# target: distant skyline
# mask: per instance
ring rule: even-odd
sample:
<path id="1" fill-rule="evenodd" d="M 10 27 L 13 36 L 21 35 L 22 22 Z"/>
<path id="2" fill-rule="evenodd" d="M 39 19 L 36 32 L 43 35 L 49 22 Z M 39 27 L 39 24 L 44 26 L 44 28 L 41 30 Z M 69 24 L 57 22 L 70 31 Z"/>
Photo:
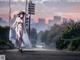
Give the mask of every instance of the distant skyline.
<path id="1" fill-rule="evenodd" d="M 46 20 L 51 19 L 53 19 L 53 16 L 56 15 L 63 16 L 64 17 L 76 19 L 76 18 L 80 18 L 80 0 L 32 0 L 36 5 L 36 9 L 35 14 L 32 18 L 36 20 L 36 19 L 41 18 L 46 18 Z M 9 8 L 9 0 L 0 0 L 0 17 L 2 17 L 6 19 L 7 20 L 8 20 Z M 12 9 L 12 12 L 18 10 L 24 10 L 25 8 L 25 0 L 10 0 L 12 1 L 11 5 Z"/>

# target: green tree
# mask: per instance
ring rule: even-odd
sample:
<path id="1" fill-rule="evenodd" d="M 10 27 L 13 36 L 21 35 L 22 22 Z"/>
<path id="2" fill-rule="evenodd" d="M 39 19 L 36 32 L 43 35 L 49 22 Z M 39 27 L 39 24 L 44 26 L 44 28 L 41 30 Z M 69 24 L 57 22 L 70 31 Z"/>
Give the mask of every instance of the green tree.
<path id="1" fill-rule="evenodd" d="M 62 35 L 58 41 L 56 43 L 58 49 L 64 49 L 75 50 L 79 50 L 80 48 L 80 37 L 79 39 L 80 35 L 80 23 L 72 23 L 74 24 L 70 24 L 67 26 L 66 27 Z M 61 45 L 62 45 L 62 46 L 61 47 Z"/>
<path id="2" fill-rule="evenodd" d="M 7 26 L 5 27 L 1 27 L 0 25 L 0 48 L 2 49 L 6 48 L 6 49 L 10 48 L 14 48 L 14 46 L 10 40 L 9 39 L 9 29 L 11 29 Z"/>

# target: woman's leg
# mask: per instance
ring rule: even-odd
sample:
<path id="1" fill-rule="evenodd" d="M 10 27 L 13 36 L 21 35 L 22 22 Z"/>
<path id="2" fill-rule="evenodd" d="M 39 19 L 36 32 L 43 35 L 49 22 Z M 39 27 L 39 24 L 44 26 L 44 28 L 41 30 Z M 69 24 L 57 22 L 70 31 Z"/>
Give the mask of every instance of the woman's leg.
<path id="1" fill-rule="evenodd" d="M 22 36 L 23 38 L 23 32 L 24 31 L 20 30 L 16 32 L 16 43 L 19 48 L 21 48 L 22 43 L 24 43 Z"/>
<path id="2" fill-rule="evenodd" d="M 19 32 L 20 35 L 19 40 L 19 44 L 20 48 L 23 42 L 23 37 L 22 39 L 23 35 L 23 32 L 21 30 L 20 33 Z"/>
<path id="3" fill-rule="evenodd" d="M 19 49 L 20 47 L 20 35 L 18 31 L 16 33 L 16 44 Z"/>

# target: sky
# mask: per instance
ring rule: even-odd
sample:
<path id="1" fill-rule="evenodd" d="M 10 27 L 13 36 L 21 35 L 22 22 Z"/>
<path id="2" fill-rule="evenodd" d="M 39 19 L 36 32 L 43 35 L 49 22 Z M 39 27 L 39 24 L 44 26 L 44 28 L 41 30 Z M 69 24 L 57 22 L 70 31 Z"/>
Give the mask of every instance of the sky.
<path id="1" fill-rule="evenodd" d="M 35 15 L 32 16 L 33 19 L 44 18 L 46 18 L 46 20 L 51 19 L 53 19 L 53 16 L 57 15 L 69 18 L 74 18 L 72 19 L 80 18 L 80 0 L 31 0 L 36 4 L 35 9 Z M 8 16 L 9 12 L 9 0 L 0 0 L 0 17 L 2 17 L 6 19 L 8 19 L 9 15 Z M 25 9 L 25 0 L 11 0 L 11 8 L 12 14 L 14 11 L 23 10 Z"/>

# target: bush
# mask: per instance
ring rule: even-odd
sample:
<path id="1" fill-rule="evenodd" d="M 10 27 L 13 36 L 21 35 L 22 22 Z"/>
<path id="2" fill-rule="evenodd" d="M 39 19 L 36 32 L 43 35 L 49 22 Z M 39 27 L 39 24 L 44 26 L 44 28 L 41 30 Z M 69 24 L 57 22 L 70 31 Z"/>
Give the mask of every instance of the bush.
<path id="1" fill-rule="evenodd" d="M 1 27 L 0 25 L 0 49 L 5 49 L 10 48 L 14 48 L 14 46 L 10 40 L 9 39 L 9 33 L 10 27 L 6 26 L 7 27 Z"/>
<path id="2" fill-rule="evenodd" d="M 80 23 L 76 23 L 72 24 L 68 25 L 70 26 L 66 26 L 66 28 L 62 34 L 62 35 L 58 41 L 57 39 L 56 45 L 58 49 L 66 49 L 74 51 L 75 50 L 80 50 Z"/>

